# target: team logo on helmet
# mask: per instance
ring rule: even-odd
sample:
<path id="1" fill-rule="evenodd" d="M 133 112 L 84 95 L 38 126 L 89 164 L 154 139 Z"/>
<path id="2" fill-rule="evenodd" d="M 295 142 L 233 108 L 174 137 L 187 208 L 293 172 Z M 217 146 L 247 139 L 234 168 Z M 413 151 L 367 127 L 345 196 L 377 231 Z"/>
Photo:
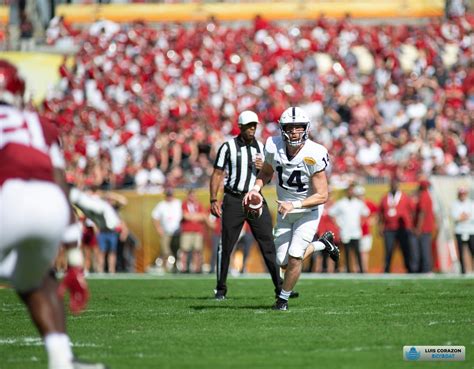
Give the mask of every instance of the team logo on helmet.
<path id="1" fill-rule="evenodd" d="M 290 146 L 298 146 L 305 142 L 308 138 L 309 127 L 310 125 L 310 121 L 307 115 L 301 108 L 297 107 L 290 107 L 284 111 L 279 120 L 279 123 L 283 140 Z M 284 130 L 292 126 L 303 126 L 304 130 L 297 139 L 291 139 L 289 134 Z"/>

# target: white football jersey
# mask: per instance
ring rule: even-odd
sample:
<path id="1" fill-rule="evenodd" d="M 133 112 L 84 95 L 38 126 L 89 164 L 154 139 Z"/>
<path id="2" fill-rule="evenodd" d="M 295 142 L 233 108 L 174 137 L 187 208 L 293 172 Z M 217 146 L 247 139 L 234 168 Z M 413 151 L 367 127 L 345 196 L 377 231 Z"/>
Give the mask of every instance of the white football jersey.
<path id="1" fill-rule="evenodd" d="M 268 138 L 265 147 L 265 161 L 271 165 L 277 176 L 277 196 L 279 200 L 286 201 L 290 201 L 303 200 L 314 193 L 311 183 L 311 177 L 316 173 L 326 170 L 329 163 L 328 151 L 325 147 L 310 140 L 306 140 L 303 147 L 299 151 L 296 156 L 289 160 L 287 156 L 285 144 L 280 135 Z M 313 210 L 309 208 L 303 209 L 296 209 L 291 212 L 301 212 Z"/>

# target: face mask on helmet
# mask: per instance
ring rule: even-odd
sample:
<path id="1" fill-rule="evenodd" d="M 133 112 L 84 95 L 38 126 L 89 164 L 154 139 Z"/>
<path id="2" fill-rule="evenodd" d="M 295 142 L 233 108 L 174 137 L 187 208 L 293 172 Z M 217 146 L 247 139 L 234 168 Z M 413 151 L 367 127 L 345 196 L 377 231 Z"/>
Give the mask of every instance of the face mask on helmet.
<path id="1" fill-rule="evenodd" d="M 302 109 L 298 107 L 291 107 L 286 110 L 282 114 L 279 121 L 282 137 L 287 144 L 291 146 L 298 146 L 305 142 L 308 138 L 309 126 L 310 122 L 308 117 Z M 290 127 L 303 127 L 304 131 L 302 131 L 297 139 L 291 138 L 289 133 L 285 132 Z"/>
<path id="2" fill-rule="evenodd" d="M 5 60 L 0 60 L 0 102 L 3 102 L 7 104 L 19 106 L 21 104 L 25 90 L 25 85 L 24 81 L 20 76 L 16 67 L 12 64 Z"/>

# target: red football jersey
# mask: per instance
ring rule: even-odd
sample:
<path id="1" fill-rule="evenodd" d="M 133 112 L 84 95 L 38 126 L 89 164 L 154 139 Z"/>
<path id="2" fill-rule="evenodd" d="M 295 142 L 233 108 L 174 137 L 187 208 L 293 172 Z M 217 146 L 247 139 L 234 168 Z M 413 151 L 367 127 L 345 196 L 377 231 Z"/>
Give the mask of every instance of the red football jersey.
<path id="1" fill-rule="evenodd" d="M 7 180 L 15 178 L 27 180 L 33 179 L 54 182 L 53 173 L 53 164 L 51 158 L 52 152 L 51 148 L 52 144 L 58 143 L 58 131 L 52 124 L 40 118 L 37 113 L 31 112 L 24 112 L 10 106 L 0 105 L 0 186 Z"/>

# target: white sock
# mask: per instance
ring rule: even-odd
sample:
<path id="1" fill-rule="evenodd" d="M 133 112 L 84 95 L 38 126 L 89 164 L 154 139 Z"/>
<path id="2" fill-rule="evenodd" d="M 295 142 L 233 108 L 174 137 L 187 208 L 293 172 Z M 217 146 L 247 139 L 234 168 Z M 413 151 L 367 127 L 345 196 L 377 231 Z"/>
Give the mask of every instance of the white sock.
<path id="1" fill-rule="evenodd" d="M 47 334 L 44 338 L 45 347 L 47 352 L 48 357 L 49 369 L 72 369 L 72 362 L 73 356 L 71 347 L 71 343 L 69 337 L 64 333 L 50 333 L 52 334 Z"/>
<path id="2" fill-rule="evenodd" d="M 312 244 L 314 248 L 314 252 L 320 251 L 325 249 L 326 247 L 324 243 L 320 241 L 316 241 L 312 243 Z"/>
<path id="3" fill-rule="evenodd" d="M 286 291 L 282 289 L 280 293 L 279 298 L 283 299 L 284 300 L 288 301 L 289 297 L 290 297 L 291 291 Z"/>

